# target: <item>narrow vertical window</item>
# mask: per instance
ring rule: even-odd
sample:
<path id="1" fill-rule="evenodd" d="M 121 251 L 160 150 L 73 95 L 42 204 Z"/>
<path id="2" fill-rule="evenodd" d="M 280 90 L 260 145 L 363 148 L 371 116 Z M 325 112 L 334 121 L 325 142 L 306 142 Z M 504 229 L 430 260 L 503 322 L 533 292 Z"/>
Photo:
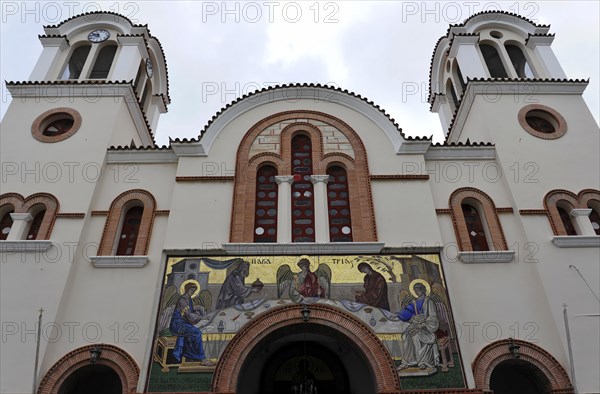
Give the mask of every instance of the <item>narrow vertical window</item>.
<path id="1" fill-rule="evenodd" d="M 499 54 L 497 50 L 493 46 L 486 44 L 480 44 L 479 46 L 490 74 L 491 78 L 507 78 L 508 76 L 505 69 Z"/>
<path id="2" fill-rule="evenodd" d="M 292 187 L 292 242 L 315 242 L 314 212 L 314 188 L 311 180 L 312 170 L 312 146 L 310 138 L 305 135 L 297 135 L 292 140 L 292 171 L 294 175 L 294 181 Z"/>
<path id="3" fill-rule="evenodd" d="M 37 239 L 38 233 L 40 229 L 43 219 L 47 210 L 43 209 L 35 214 L 32 221 L 27 235 L 25 239 L 28 240 L 33 240 Z"/>
<path id="4" fill-rule="evenodd" d="M 464 94 L 465 84 L 458 62 L 455 61 L 456 72 L 456 76 L 458 79 Z"/>
<path id="5" fill-rule="evenodd" d="M 275 181 L 275 177 L 278 171 L 272 166 L 266 165 L 259 168 L 257 172 L 256 183 L 254 242 L 277 242 L 277 206 L 278 202 L 277 185 Z"/>
<path id="6" fill-rule="evenodd" d="M 0 240 L 6 240 L 7 238 L 13 223 L 13 220 L 10 214 L 14 212 L 14 208 L 10 208 L 8 211 L 4 212 L 4 213 L 0 218 Z"/>
<path id="7" fill-rule="evenodd" d="M 519 78 L 533 78 L 534 76 L 532 71 L 522 51 L 518 46 L 512 45 L 505 45 L 506 50 L 508 54 L 512 64 Z"/>
<path id="8" fill-rule="evenodd" d="M 557 210 L 560 216 L 561 221 L 564 227 L 567 234 L 568 235 L 577 235 L 574 224 L 573 224 L 570 216 L 568 212 L 563 208 L 559 206 L 557 206 Z"/>
<path id="9" fill-rule="evenodd" d="M 117 45 L 110 45 L 102 48 L 99 53 L 93 68 L 90 74 L 90 79 L 100 79 L 107 78 L 112 64 L 117 50 Z"/>
<path id="10" fill-rule="evenodd" d="M 134 255 L 144 207 L 142 206 L 134 206 L 127 210 L 125 214 L 119 237 L 116 255 Z"/>
<path id="11" fill-rule="evenodd" d="M 486 237 L 484 229 L 483 223 L 480 216 L 478 211 L 473 206 L 466 204 L 462 204 L 461 206 L 469 235 L 472 248 L 473 251 L 489 251 L 489 246 Z"/>
<path id="12" fill-rule="evenodd" d="M 339 166 L 332 166 L 327 169 L 327 174 L 330 177 L 327 186 L 328 210 L 330 238 L 331 242 L 353 242 L 350 208 L 349 203 L 349 193 L 346 169 Z"/>
<path id="13" fill-rule="evenodd" d="M 447 80 L 446 89 L 446 95 L 450 100 L 450 105 L 453 113 L 457 110 L 458 104 L 458 99 L 452 83 L 450 79 Z"/>
<path id="14" fill-rule="evenodd" d="M 82 71 L 91 48 L 88 44 L 77 48 L 72 52 L 70 59 L 63 72 L 61 79 L 78 79 L 80 76 Z"/>

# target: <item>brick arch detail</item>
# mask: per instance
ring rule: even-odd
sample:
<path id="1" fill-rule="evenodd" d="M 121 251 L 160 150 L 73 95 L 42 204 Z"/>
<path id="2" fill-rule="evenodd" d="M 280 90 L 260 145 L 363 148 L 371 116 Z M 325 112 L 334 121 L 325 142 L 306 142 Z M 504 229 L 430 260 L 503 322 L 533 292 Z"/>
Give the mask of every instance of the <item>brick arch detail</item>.
<path id="1" fill-rule="evenodd" d="M 27 213 L 36 205 L 41 204 L 45 206 L 46 210 L 42 222 L 38 231 L 37 240 L 48 240 L 54 224 L 56 216 L 60 209 L 60 205 L 57 198 L 53 195 L 49 193 L 35 193 L 26 198 L 17 193 L 7 193 L 0 196 L 0 206 L 7 204 L 10 204 L 14 206 L 14 213 Z"/>
<path id="2" fill-rule="evenodd" d="M 472 247 L 461 205 L 464 200 L 469 198 L 478 201 L 482 208 L 487 223 L 487 227 L 491 237 L 494 250 L 508 250 L 506 239 L 493 201 L 486 193 L 478 189 L 469 187 L 457 189 L 453 192 L 449 199 L 449 205 L 451 212 L 452 221 L 459 245 L 460 251 L 472 251 Z"/>
<path id="3" fill-rule="evenodd" d="M 300 119 L 308 119 L 322 122 L 330 125 L 341 131 L 348 139 L 354 151 L 355 158 L 347 157 L 354 165 L 354 175 L 356 186 L 352 187 L 350 195 L 355 194 L 360 195 L 358 201 L 352 208 L 352 224 L 357 227 L 353 230 L 355 242 L 372 242 L 377 241 L 377 234 L 366 150 L 362 141 L 358 135 L 348 124 L 333 116 L 317 111 L 300 110 L 294 111 L 281 112 L 265 118 L 253 125 L 241 140 L 236 156 L 235 180 L 230 231 L 230 242 L 253 242 L 253 220 L 254 216 L 247 213 L 247 207 L 254 207 L 253 200 L 255 186 L 251 181 L 255 176 L 256 167 L 252 165 L 256 156 L 249 160 L 250 149 L 257 136 L 268 126 L 287 120 Z M 313 148 L 313 174 L 318 175 L 327 167 L 322 161 L 329 162 L 331 154 L 323 155 L 322 137 L 319 128 L 309 122 L 296 122 L 287 126 L 281 133 L 281 157 L 283 161 L 282 167 L 278 169 L 279 175 L 288 175 L 292 172 L 289 160 L 291 154 L 289 144 L 294 133 L 305 131 L 311 137 Z"/>
<path id="4" fill-rule="evenodd" d="M 133 200 L 140 200 L 144 207 L 137 240 L 135 248 L 134 255 L 145 255 L 148 250 L 156 208 L 156 201 L 154 197 L 150 192 L 140 189 L 135 189 L 121 193 L 111 204 L 99 248 L 99 255 L 104 256 L 112 255 L 115 238 L 118 234 L 121 218 L 124 212 L 123 211 L 127 203 Z"/>
<path id="5" fill-rule="evenodd" d="M 246 358 L 257 345 L 273 331 L 290 325 L 303 324 L 301 312 L 303 305 L 299 304 L 280 306 L 260 315 L 245 325 L 231 341 L 227 346 L 222 354 L 213 376 L 212 387 L 214 393 L 235 393 L 243 362 Z M 385 347 L 373 332 L 366 324 L 352 315 L 330 305 L 312 304 L 310 308 L 310 323 L 330 327 L 336 329 L 356 344 L 358 348 L 363 350 L 364 354 L 372 368 L 377 386 L 377 393 L 397 393 L 401 389 L 395 365 L 389 353 Z"/>
<path id="6" fill-rule="evenodd" d="M 548 352 L 542 348 L 536 345 L 526 341 L 514 339 L 504 339 L 490 344 L 483 348 L 476 357 L 472 365 L 476 389 L 490 390 L 490 382 L 492 371 L 502 362 L 508 360 L 515 360 L 514 356 L 510 352 L 509 347 L 513 342 L 520 347 L 519 351 L 521 355 L 519 359 L 528 363 L 536 367 L 539 372 L 549 381 L 549 387 L 544 387 L 545 392 L 556 393 L 573 393 L 573 388 L 568 375 L 565 370 L 555 358 Z"/>
<path id="7" fill-rule="evenodd" d="M 600 192 L 599 190 L 591 189 L 584 189 L 578 193 L 578 200 L 582 208 L 589 208 L 588 204 L 590 200 L 597 200 L 600 204 Z"/>
<path id="8" fill-rule="evenodd" d="M 125 351 L 115 346 L 106 344 L 99 344 L 97 345 L 88 345 L 77 349 L 68 353 L 55 363 L 46 374 L 42 380 L 38 389 L 37 394 L 56 394 L 64 382 L 72 373 L 85 366 L 92 365 L 90 359 L 90 351 L 97 346 L 102 352 L 98 360 L 93 365 L 104 365 L 109 367 L 114 370 L 120 378 L 122 386 L 122 394 L 135 393 L 137 384 L 139 379 L 139 368 L 134 359 Z"/>
<path id="9" fill-rule="evenodd" d="M 544 207 L 546 210 L 554 235 L 561 236 L 566 236 L 567 234 L 557 208 L 557 203 L 562 200 L 566 201 L 574 208 L 587 208 L 586 206 L 582 206 L 579 201 L 579 197 L 570 191 L 561 189 L 549 191 L 544 198 Z"/>

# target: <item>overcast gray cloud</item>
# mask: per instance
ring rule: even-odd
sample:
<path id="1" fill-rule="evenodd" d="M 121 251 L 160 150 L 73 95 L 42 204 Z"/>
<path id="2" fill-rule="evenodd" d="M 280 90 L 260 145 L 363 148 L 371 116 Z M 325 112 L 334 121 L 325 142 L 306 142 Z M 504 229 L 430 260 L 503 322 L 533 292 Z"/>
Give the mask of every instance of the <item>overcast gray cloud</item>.
<path id="1" fill-rule="evenodd" d="M 553 48 L 568 78 L 591 78 L 584 97 L 597 121 L 599 116 L 599 1 L 499 2 L 464 2 L 328 1 L 181 2 L 139 1 L 117 2 L 19 2 L 2 1 L 0 72 L 2 80 L 27 80 L 42 47 L 37 38 L 45 25 L 58 23 L 67 18 L 85 11 L 105 10 L 122 13 L 136 23 L 146 24 L 163 45 L 169 69 L 171 103 L 168 113 L 162 116 L 155 134 L 159 144 L 168 144 L 168 138 L 194 138 L 215 113 L 238 96 L 269 85 L 296 82 L 328 83 L 360 94 L 384 108 L 399 124 L 408 135 L 434 135 L 438 141 L 443 137 L 437 114 L 431 114 L 426 100 L 429 64 L 436 40 L 445 34 L 449 24 L 458 24 L 474 12 L 498 9 L 518 13 L 538 23 L 551 24 L 551 32 L 556 34 Z M 3 85 L 1 108 L 3 116 L 11 98 Z"/>

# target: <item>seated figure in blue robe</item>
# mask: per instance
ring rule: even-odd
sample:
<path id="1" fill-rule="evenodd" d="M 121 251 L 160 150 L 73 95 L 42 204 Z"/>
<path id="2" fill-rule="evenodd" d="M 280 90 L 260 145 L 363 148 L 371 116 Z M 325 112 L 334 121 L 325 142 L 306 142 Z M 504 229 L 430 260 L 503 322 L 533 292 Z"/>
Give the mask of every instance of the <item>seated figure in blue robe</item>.
<path id="1" fill-rule="evenodd" d="M 200 329 L 195 326 L 204 316 L 204 311 L 202 307 L 195 309 L 192 296 L 197 289 L 197 285 L 193 283 L 188 283 L 184 288 L 184 293 L 178 300 L 170 322 L 170 329 L 173 334 L 177 335 L 176 343 L 172 353 L 176 360 L 181 363 L 184 356 L 186 362 L 199 362 L 204 366 L 214 366 L 215 364 L 206 358 L 203 348 L 202 333 Z"/>

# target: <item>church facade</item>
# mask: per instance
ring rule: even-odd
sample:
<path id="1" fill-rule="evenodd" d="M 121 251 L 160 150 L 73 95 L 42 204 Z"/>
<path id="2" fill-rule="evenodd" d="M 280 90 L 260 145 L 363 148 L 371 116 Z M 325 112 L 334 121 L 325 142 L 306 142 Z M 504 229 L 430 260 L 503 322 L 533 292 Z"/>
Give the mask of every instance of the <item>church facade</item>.
<path id="1" fill-rule="evenodd" d="M 157 147 L 152 134 L 170 103 L 167 66 L 161 44 L 146 28 L 112 12 L 84 14 L 45 28 L 42 53 L 28 81 L 5 82 L 13 99 L 1 125 L 3 175 L 0 199 L 0 232 L 2 312 L 1 393 L 359 393 L 554 393 L 599 392 L 600 183 L 600 136 L 596 122 L 582 97 L 587 81 L 567 79 L 551 47 L 550 28 L 514 14 L 493 11 L 477 14 L 454 26 L 436 43 L 431 63 L 429 104 L 446 130 L 445 143 L 432 143 L 431 139 L 407 137 L 381 108 L 354 93 L 315 84 L 290 84 L 264 89 L 234 101 L 214 116 L 196 140 L 172 140 L 169 146 Z"/>

